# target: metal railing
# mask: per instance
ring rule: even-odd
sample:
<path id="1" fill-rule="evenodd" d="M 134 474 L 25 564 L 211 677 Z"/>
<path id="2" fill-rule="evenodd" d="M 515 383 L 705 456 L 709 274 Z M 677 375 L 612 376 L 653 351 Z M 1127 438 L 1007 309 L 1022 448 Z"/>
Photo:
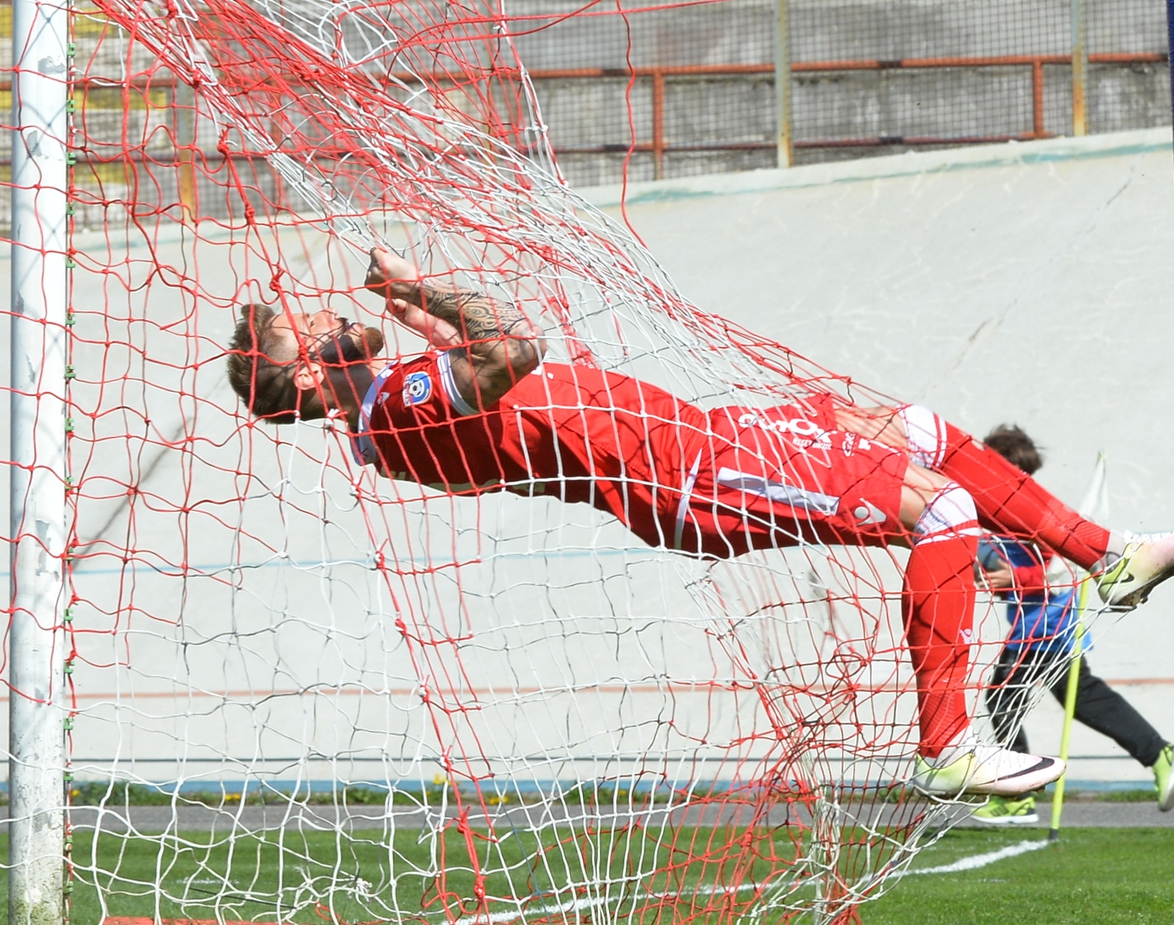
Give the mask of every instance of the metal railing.
<path id="1" fill-rule="evenodd" d="M 915 146 L 965 145 L 1041 139 L 1058 134 L 1045 131 L 1045 66 L 1073 64 L 1073 58 L 1059 54 L 909 58 L 893 60 L 868 59 L 792 62 L 790 75 L 877 71 L 946 69 L 1031 68 L 1032 124 L 1030 130 L 997 134 L 885 135 L 836 138 L 795 138 L 793 126 L 780 127 L 778 135 L 787 137 L 794 149 L 818 149 L 898 145 Z M 776 75 L 777 69 L 774 64 L 744 64 L 740 65 L 651 66 L 628 69 L 583 68 L 559 70 L 539 70 L 528 72 L 531 81 L 625 79 L 650 80 L 652 84 L 652 139 L 629 144 L 609 143 L 555 146 L 555 154 L 602 154 L 629 151 L 653 154 L 656 179 L 663 178 L 665 153 L 707 151 L 764 150 L 784 146 L 775 141 L 699 142 L 671 142 L 665 136 L 665 83 L 671 78 L 731 78 Z M 1098 53 L 1086 56 L 1090 65 L 1115 65 L 1127 67 L 1142 64 L 1167 64 L 1167 53 Z M 1087 134 L 1086 95 L 1073 92 L 1073 125 L 1075 134 Z M 789 166 L 792 161 L 790 151 L 780 154 L 780 165 Z"/>

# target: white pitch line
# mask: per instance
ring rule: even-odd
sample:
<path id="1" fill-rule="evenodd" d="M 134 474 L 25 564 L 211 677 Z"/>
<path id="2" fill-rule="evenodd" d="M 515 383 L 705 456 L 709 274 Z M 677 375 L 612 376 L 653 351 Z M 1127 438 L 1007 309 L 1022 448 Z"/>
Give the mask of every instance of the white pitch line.
<path id="1" fill-rule="evenodd" d="M 496 925 L 516 921 L 530 915 L 537 915 L 544 918 L 554 914 L 569 912 L 579 912 L 603 905 L 609 901 L 608 897 L 571 900 L 530 910 L 512 910 L 494 913 L 487 916 L 471 916 L 458 919 L 454 925 L 474 925 L 481 922 Z M 898 878 L 905 876 L 959 872 L 981 868 L 995 862 L 1042 848 L 1050 843 L 1046 840 L 1017 843 L 995 851 L 962 859 L 947 865 L 916 870 L 909 870 L 893 875 Z M 747 889 L 758 889 L 762 884 L 748 883 L 732 887 L 715 888 L 711 887 L 698 890 L 698 894 L 741 892 Z M 654 895 L 645 893 L 645 898 Z"/>
<path id="2" fill-rule="evenodd" d="M 470 916 L 456 920 L 455 925 L 474 925 L 487 922 L 492 925 L 515 921 L 527 916 L 535 915 L 542 918 L 565 912 L 579 912 L 606 904 L 614 898 L 611 897 L 595 897 L 597 898 L 570 900 L 559 904 L 543 906 L 533 909 L 492 913 L 488 916 Z M 751 882 L 729 887 L 709 887 L 698 889 L 694 895 L 713 895 L 725 893 L 737 893 L 760 888 L 763 884 Z M 666 894 L 643 893 L 639 895 L 639 899 L 660 898 Z"/>
<path id="3" fill-rule="evenodd" d="M 534 910 L 515 910 L 493 913 L 487 916 L 471 916 L 458 919 L 454 925 L 469 925 L 486 922 L 492 925 L 516 921 L 530 914 L 535 914 L 543 918 L 566 912 L 577 912 L 604 904 L 608 900 L 597 898 L 596 899 L 572 900 L 555 905 L 542 906 Z"/>
<path id="4" fill-rule="evenodd" d="M 1045 847 L 1050 843 L 1046 840 L 1015 843 L 999 850 L 961 859 L 948 865 L 922 869 L 904 871 L 902 876 L 961 872 L 980 868 L 1003 859 L 1016 856 Z"/>

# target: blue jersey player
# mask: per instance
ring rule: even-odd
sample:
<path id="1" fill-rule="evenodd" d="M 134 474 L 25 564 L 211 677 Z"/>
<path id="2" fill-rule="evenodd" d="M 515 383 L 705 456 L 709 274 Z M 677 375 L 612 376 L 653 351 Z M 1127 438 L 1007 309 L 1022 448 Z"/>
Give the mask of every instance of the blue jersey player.
<path id="1" fill-rule="evenodd" d="M 1050 588 L 1046 576 L 1048 562 L 1037 546 L 1012 537 L 988 536 L 979 543 L 980 576 L 990 588 L 1006 600 L 1006 615 L 1011 626 L 985 697 L 999 743 L 1023 753 L 1029 749 L 1022 725 L 1035 682 L 1046 683 L 1062 706 L 1066 699 L 1068 667 L 1074 651 L 1078 612 L 1076 591 L 1071 587 Z M 1077 720 L 1114 740 L 1138 762 L 1153 770 L 1161 811 L 1169 811 L 1174 804 L 1174 748 L 1124 698 L 1091 672 L 1086 658 L 1081 658 L 1074 715 Z M 1002 425 L 985 438 L 984 444 L 1030 475 L 1042 465 L 1042 458 L 1030 437 L 1018 427 Z M 1011 797 L 995 796 L 973 816 L 989 824 L 1027 824 L 1039 821 L 1032 793 Z"/>

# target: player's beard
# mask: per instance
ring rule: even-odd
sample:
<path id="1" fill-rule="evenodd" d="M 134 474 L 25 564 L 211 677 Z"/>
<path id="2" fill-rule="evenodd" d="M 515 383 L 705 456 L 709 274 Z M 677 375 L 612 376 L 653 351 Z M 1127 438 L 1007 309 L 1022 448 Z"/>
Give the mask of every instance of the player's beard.
<path id="1" fill-rule="evenodd" d="M 329 391 L 333 393 L 332 405 L 346 407 L 352 400 L 361 403 L 370 385 L 372 377 L 370 362 L 384 348 L 384 337 L 377 328 L 363 327 L 361 335 L 357 335 L 346 326 L 340 334 L 318 348 L 317 357 L 328 372 Z"/>
<path id="2" fill-rule="evenodd" d="M 326 366 L 347 366 L 358 363 L 364 363 L 373 359 L 381 353 L 385 345 L 385 340 L 380 330 L 372 327 L 363 327 L 361 338 L 355 336 L 348 330 L 319 348 L 318 357 Z"/>
<path id="3" fill-rule="evenodd" d="M 362 339 L 366 352 L 368 358 L 375 358 L 381 354 L 385 346 L 385 340 L 381 330 L 373 327 L 364 327 Z"/>

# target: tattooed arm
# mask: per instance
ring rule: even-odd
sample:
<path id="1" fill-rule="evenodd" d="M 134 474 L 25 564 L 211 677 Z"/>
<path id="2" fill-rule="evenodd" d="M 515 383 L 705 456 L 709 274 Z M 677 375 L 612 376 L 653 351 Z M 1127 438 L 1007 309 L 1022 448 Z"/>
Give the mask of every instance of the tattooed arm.
<path id="1" fill-rule="evenodd" d="M 484 293 L 420 279 L 419 271 L 404 259 L 378 248 L 371 251 L 372 260 L 365 283 L 367 289 L 385 296 L 388 311 L 400 322 L 422 334 L 434 346 L 448 349 L 455 384 L 462 397 L 472 406 L 483 409 L 490 408 L 515 385 L 520 378 L 537 368 L 546 350 L 542 329 L 532 324 L 516 306 L 496 302 Z"/>

